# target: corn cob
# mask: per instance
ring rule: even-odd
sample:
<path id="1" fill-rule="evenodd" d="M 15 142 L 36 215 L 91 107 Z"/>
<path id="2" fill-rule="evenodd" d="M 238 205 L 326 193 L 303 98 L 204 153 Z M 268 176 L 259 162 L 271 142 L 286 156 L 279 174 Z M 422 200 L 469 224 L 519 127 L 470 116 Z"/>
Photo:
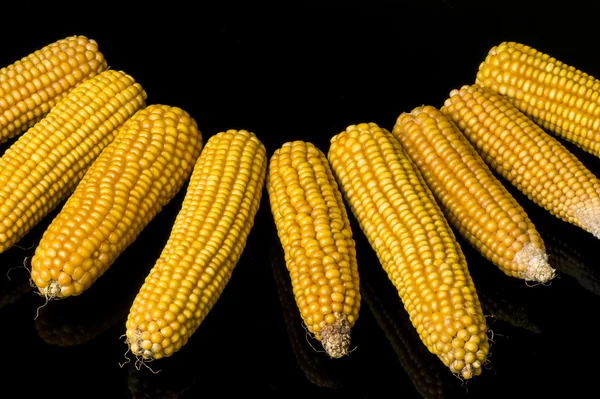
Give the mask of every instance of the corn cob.
<path id="1" fill-rule="evenodd" d="M 266 173 L 266 149 L 254 134 L 245 130 L 230 130 L 211 136 L 195 165 L 181 210 L 178 214 L 169 238 L 161 254 L 131 306 L 126 325 L 127 342 L 133 354 L 144 360 L 158 359 L 172 355 L 180 349 L 197 329 L 221 294 L 242 254 L 260 202 Z"/>
<path id="2" fill-rule="evenodd" d="M 114 138 L 117 127 L 143 106 L 146 96 L 143 88 L 129 76 L 119 71 L 107 70 L 82 83 L 57 104 L 44 118 L 25 133 L 0 157 L 0 252 L 4 252 L 18 241 L 49 212 L 54 209 L 70 195 L 93 161 Z"/>
<path id="3" fill-rule="evenodd" d="M 447 221 L 422 177 L 392 134 L 373 123 L 348 126 L 346 130 L 332 137 L 328 157 L 345 197 L 389 278 L 396 287 L 413 324 L 424 343 L 454 373 L 468 379 L 481 373 L 489 348 L 486 323 L 463 253 Z"/>
<path id="4" fill-rule="evenodd" d="M 513 42 L 505 42 L 491 48 L 485 60 L 480 64 L 475 83 L 481 86 L 489 88 L 505 96 L 522 112 L 544 128 L 596 156 L 600 156 L 600 80 L 595 78 L 529 46 Z"/>
<path id="5" fill-rule="evenodd" d="M 137 113 L 119 128 L 117 136 L 94 162 L 60 212 L 43 235 L 32 260 L 32 278 L 41 293 L 48 298 L 63 298 L 80 294 L 91 286 L 114 262 L 124 249 L 128 247 L 151 220 L 175 196 L 189 176 L 202 147 L 202 138 L 195 121 L 184 111 L 179 108 L 162 105 L 150 105 Z"/>
<path id="6" fill-rule="evenodd" d="M 77 85 L 85 80 L 93 77 L 107 68 L 107 63 L 102 53 L 98 49 L 97 43 L 84 36 L 70 36 L 48 45 L 36 51 L 8 66 L 0 69 L 0 144 L 28 129 L 41 119 L 60 100 Z"/>
<path id="7" fill-rule="evenodd" d="M 333 358 L 338 358 L 347 354 L 350 341 L 350 331 L 358 317 L 360 304 L 359 279 L 356 258 L 355 244 L 343 200 L 325 155 L 311 143 L 295 141 L 286 143 L 274 152 L 270 162 L 267 185 L 272 213 L 285 255 L 286 266 L 290 274 L 296 302 L 308 331 L 321 342 L 326 352 Z"/>
<path id="8" fill-rule="evenodd" d="M 477 152 L 452 121 L 433 106 L 421 106 L 399 116 L 392 132 L 420 172 L 448 220 L 468 242 L 507 275 L 537 282 L 546 282 L 554 278 L 554 270 L 548 264 L 544 244 L 539 234 L 522 207 L 493 174 Z"/>
<path id="9" fill-rule="evenodd" d="M 571 153 L 559 142 L 544 131 L 515 107 L 505 98 L 488 89 L 475 85 L 463 87 L 459 90 L 453 90 L 441 110 L 455 122 L 489 166 L 527 196 L 531 200 L 565 222 L 571 223 L 600 238 L 600 181 Z"/>

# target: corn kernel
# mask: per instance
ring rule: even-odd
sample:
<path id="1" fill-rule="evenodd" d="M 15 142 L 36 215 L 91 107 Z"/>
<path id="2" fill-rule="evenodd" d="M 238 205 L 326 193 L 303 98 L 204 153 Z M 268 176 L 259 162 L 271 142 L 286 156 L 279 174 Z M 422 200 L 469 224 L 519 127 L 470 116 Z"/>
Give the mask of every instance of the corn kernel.
<path id="1" fill-rule="evenodd" d="M 286 142 L 275 151 L 270 161 L 267 185 L 272 213 L 286 258 L 286 266 L 289 271 L 297 305 L 309 331 L 321 342 L 325 350 L 331 357 L 338 358 L 347 354 L 350 341 L 350 330 L 358 316 L 360 302 L 346 295 L 350 291 L 354 292 L 359 290 L 358 270 L 354 250 L 355 246 L 342 196 L 325 155 L 312 143 L 301 141 Z M 314 266 L 310 268 L 303 268 L 304 258 L 310 258 Z M 340 239 L 334 240 L 335 229 L 345 232 Z M 290 231 L 302 232 L 296 240 L 290 237 Z M 309 286 L 308 292 L 301 289 L 307 281 L 317 283 Z M 319 306 L 312 304 L 320 292 Z M 344 261 L 342 254 L 354 253 Z M 340 280 L 346 282 L 340 286 Z"/>

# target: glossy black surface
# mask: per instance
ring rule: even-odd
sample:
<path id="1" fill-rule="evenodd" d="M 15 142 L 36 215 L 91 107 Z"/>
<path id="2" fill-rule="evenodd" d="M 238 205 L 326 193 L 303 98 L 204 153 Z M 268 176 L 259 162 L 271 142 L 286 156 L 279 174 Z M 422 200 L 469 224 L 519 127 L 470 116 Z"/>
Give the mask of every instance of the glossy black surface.
<path id="1" fill-rule="evenodd" d="M 0 344 L 2 348 L 0 398 L 145 398 L 296 397 L 359 398 L 466 397 L 473 398 L 562 396 L 597 397 L 598 313 L 600 290 L 599 240 L 551 216 L 505 182 L 539 229 L 559 277 L 548 286 L 530 286 L 504 275 L 461 240 L 493 336 L 490 361 L 482 376 L 462 385 L 420 342 L 395 291 L 354 219 L 363 299 L 359 318 L 353 331 L 351 356 L 335 361 L 327 358 L 314 340 L 307 338 L 294 302 L 265 195 L 245 251 L 219 301 L 186 346 L 173 357 L 149 364 L 158 374 L 125 363 L 124 322 L 132 300 L 164 244 L 183 198 L 185 188 L 153 221 L 101 279 L 80 297 L 52 303 L 35 312 L 44 302 L 30 287 L 26 270 L 19 267 L 32 252 L 54 212 L 16 246 L 0 256 Z M 269 155 L 284 142 L 297 139 L 312 141 L 326 153 L 329 138 L 351 124 L 372 121 L 390 129 L 399 113 L 423 104 L 440 106 L 451 90 L 470 83 L 489 48 L 507 39 L 526 43 L 599 77 L 597 28 L 593 10 L 569 17 L 567 8 L 553 12 L 495 7 L 468 10 L 451 1 L 431 2 L 432 10 L 404 8 L 377 12 L 305 9 L 270 17 L 266 14 L 213 15 L 205 12 L 190 13 L 174 6 L 156 20 L 131 12 L 97 23 L 85 18 L 50 17 L 36 7 L 25 5 L 13 15 L 27 16 L 26 25 L 0 27 L 0 65 L 6 65 L 40 47 L 70 34 L 83 34 L 97 40 L 112 69 L 122 69 L 137 79 L 148 92 L 148 102 L 182 106 L 196 119 L 206 141 L 212 134 L 231 128 L 253 130 L 265 144 Z M 593 172 L 600 176 L 600 159 L 566 144 Z"/>

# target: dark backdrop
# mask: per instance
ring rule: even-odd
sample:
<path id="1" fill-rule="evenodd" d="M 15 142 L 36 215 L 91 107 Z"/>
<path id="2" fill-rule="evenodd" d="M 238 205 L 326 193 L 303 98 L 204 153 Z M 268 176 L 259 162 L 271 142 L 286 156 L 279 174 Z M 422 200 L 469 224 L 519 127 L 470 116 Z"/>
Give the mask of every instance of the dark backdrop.
<path id="1" fill-rule="evenodd" d="M 594 394 L 597 384 L 597 309 L 600 302 L 600 273 L 596 254 L 599 244 L 590 235 L 557 220 L 509 187 L 541 232 L 560 277 L 549 286 L 528 287 L 503 275 L 461 241 L 494 336 L 489 366 L 480 377 L 466 384 L 453 377 L 418 341 L 397 296 L 356 223 L 353 229 L 358 245 L 363 303 L 353 334 L 353 353 L 339 361 L 328 360 L 304 331 L 291 294 L 267 202 L 263 201 L 246 249 L 224 293 L 189 343 L 172 358 L 151 364 L 157 375 L 129 364 L 121 367 L 126 347 L 121 337 L 130 303 L 165 242 L 184 195 L 183 190 L 93 287 L 80 297 L 47 305 L 35 320 L 36 308 L 44 302 L 30 290 L 24 268 L 5 272 L 23 263 L 55 212 L 12 249 L 0 256 L 0 341 L 2 348 L 0 397 L 19 398 L 36 394 L 46 398 L 211 398 L 229 394 L 242 397 L 410 398 L 425 395 L 490 397 Z M 330 137 L 352 124 L 371 121 L 390 129 L 399 114 L 424 103 L 440 107 L 450 90 L 473 82 L 479 64 L 491 47 L 507 39 L 528 44 L 599 77 L 597 10 L 566 4 L 560 8 L 492 3 L 470 9 L 453 0 L 403 3 L 379 2 L 368 10 L 347 6 L 343 10 L 313 3 L 313 8 L 294 7 L 287 10 L 250 9 L 216 13 L 164 2 L 126 10 L 122 5 L 95 3 L 90 9 L 24 4 L 5 10 L 0 28 L 0 65 L 7 65 L 41 47 L 68 35 L 83 34 L 97 41 L 111 68 L 125 71 L 142 84 L 148 95 L 148 103 L 161 103 L 183 107 L 196 119 L 205 139 L 229 128 L 253 130 L 264 143 L 269 155 L 287 140 L 310 140 L 326 153 Z M 600 172 L 600 160 L 567 145 L 595 173 Z"/>

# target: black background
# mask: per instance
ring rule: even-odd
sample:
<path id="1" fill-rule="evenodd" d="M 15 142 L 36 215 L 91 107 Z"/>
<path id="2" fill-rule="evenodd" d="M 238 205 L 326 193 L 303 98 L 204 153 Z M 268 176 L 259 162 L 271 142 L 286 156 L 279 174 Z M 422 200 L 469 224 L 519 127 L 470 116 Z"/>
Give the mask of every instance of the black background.
<path id="1" fill-rule="evenodd" d="M 2 348 L 0 398 L 18 398 L 35 395 L 47 398 L 188 398 L 239 397 L 413 398 L 420 394 L 450 397 L 530 397 L 550 394 L 574 397 L 597 397 L 599 341 L 596 317 L 600 299 L 599 242 L 588 234 L 552 217 L 505 182 L 539 229 L 559 277 L 549 286 L 530 287 L 499 272 L 461 240 L 493 336 L 490 363 L 483 375 L 463 385 L 419 342 L 396 294 L 354 219 L 354 232 L 357 243 L 363 300 L 352 343 L 354 350 L 349 357 L 334 362 L 318 351 L 318 343 L 307 339 L 291 294 L 265 195 L 244 254 L 222 296 L 187 345 L 173 357 L 149 364 L 159 374 L 119 363 L 125 361 L 124 322 L 132 300 L 164 244 L 183 197 L 183 190 L 154 220 L 102 278 L 80 297 L 49 304 L 35 317 L 42 300 L 28 287 L 28 274 L 22 267 L 6 272 L 33 254 L 34 247 L 55 211 L 15 247 L 0 256 L 0 343 Z M 183 107 L 196 119 L 205 139 L 229 128 L 253 130 L 264 143 L 269 155 L 286 141 L 299 139 L 313 142 L 326 153 L 330 137 L 352 124 L 371 121 L 390 129 L 398 115 L 424 103 L 439 107 L 453 88 L 473 83 L 478 66 L 492 46 L 509 39 L 527 44 L 600 78 L 596 10 L 569 3 L 561 8 L 490 3 L 470 9 L 452 1 L 432 1 L 392 7 L 385 1 L 367 11 L 353 7 L 298 7 L 288 10 L 249 9 L 242 12 L 212 13 L 166 2 L 130 10 L 98 3 L 76 16 L 55 3 L 42 8 L 28 4 L 2 12 L 6 22 L 0 26 L 0 65 L 7 65 L 41 47 L 68 35 L 83 34 L 97 41 L 111 68 L 125 71 L 142 84 L 148 95 L 148 104 L 161 103 Z M 600 160 L 565 143 L 595 173 L 600 176 Z"/>

